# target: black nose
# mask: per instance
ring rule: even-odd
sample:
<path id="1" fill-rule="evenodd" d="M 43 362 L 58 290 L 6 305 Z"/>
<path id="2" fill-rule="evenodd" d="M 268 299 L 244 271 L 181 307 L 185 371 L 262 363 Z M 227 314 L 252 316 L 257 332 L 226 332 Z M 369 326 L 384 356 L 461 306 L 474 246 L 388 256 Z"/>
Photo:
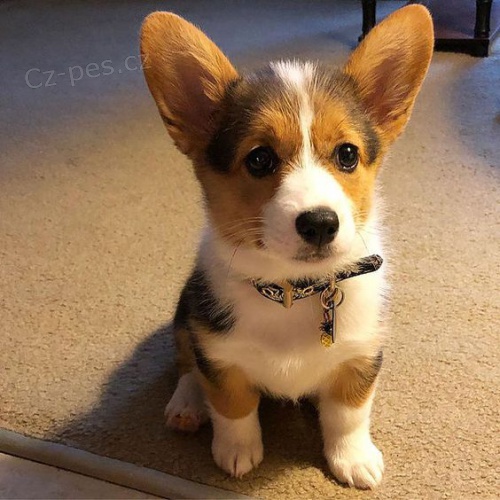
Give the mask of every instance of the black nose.
<path id="1" fill-rule="evenodd" d="M 339 225 L 339 220 L 337 214 L 333 211 L 326 209 L 319 209 L 305 212 L 299 215 L 296 220 L 296 229 L 299 235 L 308 243 L 315 245 L 319 247 L 327 244 L 333 241 L 338 231 Z"/>

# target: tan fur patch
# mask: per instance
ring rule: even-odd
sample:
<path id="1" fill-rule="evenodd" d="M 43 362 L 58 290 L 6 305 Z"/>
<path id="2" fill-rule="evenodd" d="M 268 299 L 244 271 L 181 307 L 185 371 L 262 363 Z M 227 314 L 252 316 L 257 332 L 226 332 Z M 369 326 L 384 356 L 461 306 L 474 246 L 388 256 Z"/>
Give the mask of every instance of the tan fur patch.
<path id="1" fill-rule="evenodd" d="M 363 223 L 370 212 L 377 170 L 379 161 L 368 166 L 368 153 L 364 137 L 358 123 L 354 121 L 344 99 L 333 97 L 317 90 L 313 95 L 315 114 L 311 129 L 311 137 L 315 152 L 322 165 L 333 175 L 353 204 L 353 215 L 356 223 Z M 345 143 L 351 143 L 359 148 L 360 156 L 360 163 L 352 173 L 346 173 L 339 170 L 334 153 L 335 148 Z"/>
<path id="2" fill-rule="evenodd" d="M 348 406 L 359 407 L 363 405 L 370 396 L 375 388 L 375 384 L 378 373 L 380 369 L 380 363 L 379 359 L 362 358 L 343 363 L 337 368 L 332 375 L 332 380 L 330 388 L 330 395 L 337 401 Z"/>
<path id="3" fill-rule="evenodd" d="M 275 177 L 270 177 L 256 181 L 246 178 L 244 172 L 240 171 L 232 172 L 223 176 L 207 171 L 203 178 L 203 182 L 210 211 L 210 217 L 214 226 L 224 238 L 236 245 L 245 244 L 249 246 L 259 246 L 262 235 L 262 206 L 271 199 L 277 188 L 278 182 Z"/>
<path id="4" fill-rule="evenodd" d="M 241 369 L 235 366 L 222 369 L 217 373 L 217 383 L 210 382 L 204 375 L 197 371 L 202 386 L 208 399 L 217 412 L 227 418 L 235 419 L 245 417 L 250 413 L 258 406 L 260 399 L 260 394 L 249 382 Z"/>
<path id="5" fill-rule="evenodd" d="M 196 366 L 195 371 L 206 396 L 218 413 L 228 418 L 242 418 L 249 414 L 259 404 L 260 394 L 258 390 L 252 386 L 241 369 L 235 366 L 219 366 L 214 362 L 212 362 L 208 372 L 203 372 Z M 205 350 L 213 340 L 213 334 L 203 326 L 193 322 L 192 325 L 196 340 L 201 348 Z"/>
<path id="6" fill-rule="evenodd" d="M 298 104 L 291 98 L 266 103 L 248 124 L 248 128 L 237 149 L 231 170 L 223 175 L 208 167 L 199 166 L 198 175 L 204 187 L 210 211 L 211 220 L 222 236 L 236 244 L 244 243 L 251 246 L 259 246 L 262 235 L 262 209 L 271 200 L 279 186 L 284 175 L 288 173 L 299 154 L 302 142 L 298 113 Z M 251 150 L 259 146 L 267 146 L 272 148 L 280 159 L 279 173 L 262 178 L 255 178 L 250 175 L 245 165 L 245 158 Z"/>

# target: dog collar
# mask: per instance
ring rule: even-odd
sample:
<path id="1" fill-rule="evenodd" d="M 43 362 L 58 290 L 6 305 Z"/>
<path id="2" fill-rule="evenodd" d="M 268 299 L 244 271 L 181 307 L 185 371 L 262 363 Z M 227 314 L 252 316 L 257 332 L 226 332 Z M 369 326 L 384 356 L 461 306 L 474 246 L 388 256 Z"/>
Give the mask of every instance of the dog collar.
<path id="1" fill-rule="evenodd" d="M 330 347 L 336 340 L 336 308 L 342 304 L 344 297 L 344 292 L 337 287 L 338 283 L 347 279 L 377 271 L 381 267 L 383 260 L 381 256 L 375 254 L 361 259 L 348 269 L 322 279 L 313 281 L 309 280 L 291 281 L 285 280 L 281 286 L 273 283 L 268 283 L 257 280 L 250 280 L 259 293 L 268 299 L 282 304 L 286 308 L 291 308 L 295 300 L 299 300 L 319 294 L 323 313 L 323 320 L 319 328 L 321 332 L 320 340 L 323 347 Z"/>
<path id="2" fill-rule="evenodd" d="M 375 254 L 363 258 L 358 261 L 349 269 L 319 280 L 310 280 L 284 281 L 281 286 L 273 283 L 269 283 L 254 279 L 251 280 L 252 284 L 261 295 L 273 301 L 280 303 L 286 308 L 291 308 L 295 300 L 307 298 L 320 293 L 338 283 L 347 279 L 377 271 L 381 267 L 383 260 L 381 256 Z"/>

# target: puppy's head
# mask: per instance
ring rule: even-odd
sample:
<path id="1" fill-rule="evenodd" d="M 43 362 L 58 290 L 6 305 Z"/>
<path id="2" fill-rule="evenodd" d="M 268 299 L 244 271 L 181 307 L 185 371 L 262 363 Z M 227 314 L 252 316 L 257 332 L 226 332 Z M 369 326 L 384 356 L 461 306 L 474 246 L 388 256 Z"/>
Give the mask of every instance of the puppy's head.
<path id="1" fill-rule="evenodd" d="M 425 7 L 413 5 L 397 11 L 373 29 L 352 55 L 343 69 L 333 69 L 309 63 L 289 62 L 272 63 L 260 71 L 241 76 L 219 49 L 196 27 L 174 14 L 159 12 L 151 14 L 144 22 L 141 37 L 141 49 L 146 79 L 168 131 L 180 150 L 191 158 L 204 191 L 209 217 L 220 237 L 235 245 L 243 245 L 287 261 L 299 261 L 311 266 L 347 254 L 352 246 L 356 232 L 369 219 L 377 171 L 387 149 L 405 127 L 431 58 L 433 42 L 432 21 Z"/>

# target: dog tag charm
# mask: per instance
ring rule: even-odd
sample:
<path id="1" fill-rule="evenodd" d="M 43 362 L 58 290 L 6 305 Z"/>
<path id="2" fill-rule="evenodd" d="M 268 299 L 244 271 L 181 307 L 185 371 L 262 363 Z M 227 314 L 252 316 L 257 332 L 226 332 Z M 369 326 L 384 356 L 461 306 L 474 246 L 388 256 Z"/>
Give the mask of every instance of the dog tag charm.
<path id="1" fill-rule="evenodd" d="M 335 322 L 336 316 L 336 307 L 333 301 L 331 305 L 328 310 L 324 310 L 324 320 L 322 323 L 320 328 L 322 332 L 320 339 L 322 345 L 326 348 L 330 347 L 335 341 L 336 326 Z"/>
<path id="2" fill-rule="evenodd" d="M 336 336 L 336 308 L 343 302 L 344 296 L 342 290 L 336 287 L 335 282 L 332 282 L 330 286 L 321 293 L 321 304 L 323 308 L 323 312 L 324 320 L 321 324 L 320 329 L 322 333 L 321 334 L 320 340 L 323 346 L 327 348 L 331 346 L 335 342 Z"/>

